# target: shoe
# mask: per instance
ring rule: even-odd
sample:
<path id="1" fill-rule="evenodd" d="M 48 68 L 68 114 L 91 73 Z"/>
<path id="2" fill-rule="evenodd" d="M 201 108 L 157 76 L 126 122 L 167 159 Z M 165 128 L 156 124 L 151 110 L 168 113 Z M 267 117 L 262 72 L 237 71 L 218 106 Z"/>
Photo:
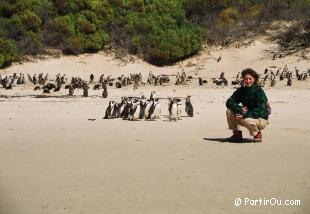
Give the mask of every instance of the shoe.
<path id="1" fill-rule="evenodd" d="M 233 134 L 230 138 L 226 139 L 230 142 L 241 142 L 243 141 L 242 132 L 243 131 L 233 131 Z"/>
<path id="2" fill-rule="evenodd" d="M 260 130 L 254 137 L 254 142 L 262 142 L 262 134 Z"/>

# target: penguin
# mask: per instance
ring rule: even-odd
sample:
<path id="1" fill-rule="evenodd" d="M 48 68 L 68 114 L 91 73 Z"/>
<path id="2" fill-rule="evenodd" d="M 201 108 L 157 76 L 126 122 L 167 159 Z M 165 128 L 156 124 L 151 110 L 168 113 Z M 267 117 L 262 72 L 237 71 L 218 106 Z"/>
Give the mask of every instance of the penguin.
<path id="1" fill-rule="evenodd" d="M 10 75 L 6 80 L 5 89 L 8 89 L 6 90 L 11 89 L 12 89 L 12 79 Z"/>
<path id="2" fill-rule="evenodd" d="M 274 87 L 276 85 L 276 81 L 277 80 L 273 79 L 271 81 L 271 87 Z"/>
<path id="3" fill-rule="evenodd" d="M 100 88 L 100 84 L 96 84 L 93 86 L 93 90 L 99 90 Z"/>
<path id="4" fill-rule="evenodd" d="M 90 82 L 91 84 L 94 80 L 94 75 L 92 73 L 90 76 Z"/>
<path id="5" fill-rule="evenodd" d="M 224 76 L 222 79 L 223 84 L 226 86 L 228 85 L 228 82 L 226 78 Z"/>
<path id="6" fill-rule="evenodd" d="M 44 95 L 46 93 L 50 93 L 50 89 L 48 88 L 44 88 L 43 91 Z"/>
<path id="7" fill-rule="evenodd" d="M 102 97 L 104 98 L 107 98 L 108 96 L 107 88 L 106 87 L 104 88 L 103 89 Z"/>
<path id="8" fill-rule="evenodd" d="M 150 96 L 150 100 L 153 101 L 157 98 L 156 91 L 152 91 Z"/>
<path id="9" fill-rule="evenodd" d="M 100 76 L 99 81 L 101 84 L 104 80 L 104 74 L 103 74 L 101 75 Z"/>
<path id="10" fill-rule="evenodd" d="M 202 86 L 203 85 L 203 81 L 202 78 L 199 77 L 198 80 L 199 78 L 199 85 Z"/>
<path id="11" fill-rule="evenodd" d="M 84 84 L 83 89 L 83 97 L 88 97 L 88 90 L 89 88 L 87 84 Z"/>
<path id="12" fill-rule="evenodd" d="M 177 105 L 177 119 L 180 120 L 181 120 L 182 106 L 181 99 L 179 98 L 176 99 Z"/>
<path id="13" fill-rule="evenodd" d="M 116 110 L 117 112 L 116 106 L 116 102 L 114 101 L 110 101 L 108 106 L 106 110 L 104 119 L 111 119 L 116 117 L 117 115 Z"/>
<path id="14" fill-rule="evenodd" d="M 33 83 L 33 81 L 30 75 L 28 73 L 27 75 L 28 81 L 32 83 Z"/>
<path id="15" fill-rule="evenodd" d="M 116 82 L 115 84 L 116 88 L 121 88 L 122 86 L 121 82 Z"/>
<path id="16" fill-rule="evenodd" d="M 147 102 L 145 96 L 142 95 L 140 102 L 140 110 L 139 119 L 143 119 L 145 115 L 145 111 L 147 104 Z"/>
<path id="17" fill-rule="evenodd" d="M 23 84 L 22 80 L 23 82 L 22 78 L 23 80 L 23 76 L 20 72 L 20 76 L 18 77 L 17 84 L 20 84 L 18 85 Z"/>
<path id="18" fill-rule="evenodd" d="M 51 90 L 55 88 L 56 88 L 54 84 L 53 83 L 49 83 L 45 85 L 42 87 L 42 89 L 46 89 Z"/>
<path id="19" fill-rule="evenodd" d="M 187 113 L 188 117 L 193 117 L 193 111 L 194 113 L 193 107 L 190 100 L 190 96 L 187 96 L 185 102 L 185 112 Z"/>
<path id="20" fill-rule="evenodd" d="M 60 86 L 56 87 L 53 91 L 53 92 L 57 92 L 60 91 Z"/>
<path id="21" fill-rule="evenodd" d="M 40 86 L 35 86 L 34 91 L 42 89 L 40 87 Z"/>
<path id="22" fill-rule="evenodd" d="M 18 78 L 17 77 L 13 77 L 12 82 L 12 87 L 15 87 L 17 84 Z"/>
<path id="23" fill-rule="evenodd" d="M 133 100 L 132 103 L 130 111 L 130 120 L 135 121 L 137 121 L 140 117 L 140 112 L 141 108 L 140 105 L 140 101 L 138 100 Z"/>
<path id="24" fill-rule="evenodd" d="M 292 86 L 292 79 L 290 77 L 287 82 L 287 86 Z"/>
<path id="25" fill-rule="evenodd" d="M 107 86 L 108 80 L 105 80 L 102 84 L 103 91 L 102 96 L 103 98 L 107 98 L 108 97 Z"/>
<path id="26" fill-rule="evenodd" d="M 70 84 L 68 88 L 69 90 L 69 96 L 73 96 L 74 92 L 74 88 L 72 84 Z"/>
<path id="27" fill-rule="evenodd" d="M 105 115 L 103 119 L 111 119 L 111 113 L 112 105 L 112 101 L 110 101 L 108 106 L 105 112 Z"/>
<path id="28" fill-rule="evenodd" d="M 169 120 L 172 121 L 177 121 L 178 117 L 178 111 L 177 102 L 175 98 L 171 99 L 173 98 L 169 98 L 169 108 L 168 106 L 169 114 Z"/>
<path id="29" fill-rule="evenodd" d="M 123 96 L 122 99 L 120 103 L 119 104 L 118 113 L 119 117 L 123 117 L 125 107 L 127 104 L 126 100 Z"/>
<path id="30" fill-rule="evenodd" d="M 111 117 L 112 119 L 120 117 L 119 116 L 119 103 L 115 102 L 111 112 Z"/>
<path id="31" fill-rule="evenodd" d="M 132 104 L 130 100 L 129 99 L 126 103 L 126 104 L 122 113 L 122 119 L 124 120 L 129 119 L 131 106 Z"/>
<path id="32" fill-rule="evenodd" d="M 160 118 L 161 111 L 161 107 L 159 101 L 159 100 L 157 97 L 152 103 L 152 105 L 149 111 L 148 119 L 155 120 Z"/>
<path id="33" fill-rule="evenodd" d="M 153 104 L 153 101 L 150 100 L 146 101 L 146 105 L 145 103 L 146 106 L 144 110 L 144 115 L 145 119 L 148 119 L 149 117 L 150 110 Z"/>
<path id="34" fill-rule="evenodd" d="M 37 83 L 36 75 L 34 73 L 32 81 L 35 86 Z"/>

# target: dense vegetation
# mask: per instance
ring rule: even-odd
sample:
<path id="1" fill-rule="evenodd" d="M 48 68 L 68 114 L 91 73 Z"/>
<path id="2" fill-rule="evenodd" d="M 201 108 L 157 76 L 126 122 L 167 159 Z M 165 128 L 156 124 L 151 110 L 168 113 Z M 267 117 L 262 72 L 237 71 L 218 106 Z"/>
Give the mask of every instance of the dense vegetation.
<path id="1" fill-rule="evenodd" d="M 96 52 L 107 47 L 118 48 L 140 56 L 149 62 L 160 65 L 170 63 L 197 53 L 205 39 L 211 42 L 224 41 L 233 36 L 240 37 L 246 32 L 254 29 L 262 23 L 276 19 L 288 19 L 309 20 L 310 6 L 310 0 L 0 0 L 0 67 L 5 66 L 25 55 L 31 55 L 44 54 L 47 48 L 57 48 L 68 54 L 77 54 L 87 52 Z"/>

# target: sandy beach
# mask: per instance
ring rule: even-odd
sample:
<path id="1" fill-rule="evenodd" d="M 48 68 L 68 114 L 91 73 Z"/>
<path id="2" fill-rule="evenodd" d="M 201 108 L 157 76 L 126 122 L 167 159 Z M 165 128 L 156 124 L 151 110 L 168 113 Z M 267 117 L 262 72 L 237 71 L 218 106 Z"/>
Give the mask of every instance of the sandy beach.
<path id="1" fill-rule="evenodd" d="M 85 213 L 90 214 L 113 213 L 156 214 L 251 213 L 308 214 L 310 210 L 310 154 L 310 87 L 309 80 L 294 82 L 292 87 L 287 87 L 284 82 L 279 82 L 273 89 L 268 86 L 264 88 L 272 107 L 269 126 L 263 132 L 263 142 L 258 144 L 251 143 L 249 133 L 244 129 L 244 136 L 249 139 L 242 143 L 232 143 L 222 142 L 232 134 L 227 128 L 225 102 L 235 89 L 231 86 L 214 86 L 209 78 L 219 76 L 223 70 L 230 81 L 238 72 L 247 67 L 252 67 L 260 73 L 267 67 L 282 68 L 287 64 L 291 70 L 296 66 L 302 71 L 310 68 L 309 61 L 295 56 L 272 60 L 268 51 L 275 48 L 274 44 L 261 39 L 247 47 L 222 49 L 218 49 L 203 53 L 177 65 L 164 67 L 155 67 L 139 60 L 123 65 L 112 57 L 101 53 L 91 55 L 71 56 L 13 65 L 0 71 L 1 76 L 21 72 L 25 74 L 46 73 L 53 77 L 58 73 L 65 73 L 68 77 L 77 76 L 87 79 L 92 72 L 97 79 L 102 72 L 114 76 L 141 72 L 146 76 L 151 69 L 153 73 L 173 75 L 180 71 L 180 64 L 188 74 L 194 76 L 194 67 L 202 67 L 198 75 L 208 79 L 209 83 L 201 88 L 195 78 L 190 85 L 143 86 L 135 90 L 131 87 L 118 89 L 109 87 L 109 96 L 106 100 L 100 97 L 101 91 L 90 90 L 90 98 L 81 98 L 82 90 L 77 90 L 73 98 L 61 97 L 69 92 L 64 89 L 45 98 L 34 98 L 34 95 L 40 95 L 43 91 L 33 91 L 33 85 L 19 86 L 11 90 L 0 89 L 0 178 L 0 214 L 42 214 Z M 191 95 L 194 108 L 194 117 L 189 119 L 183 111 L 181 120 L 177 122 L 168 122 L 168 103 L 166 99 L 161 100 L 162 111 L 160 120 L 154 121 L 127 121 L 119 119 L 103 120 L 104 113 L 110 100 L 118 100 L 123 96 L 149 96 L 151 91 L 157 91 L 159 97 Z M 235 198 L 263 199 L 300 200 L 301 206 L 235 206 Z M 218 63 L 213 59 L 222 56 L 222 62 Z"/>

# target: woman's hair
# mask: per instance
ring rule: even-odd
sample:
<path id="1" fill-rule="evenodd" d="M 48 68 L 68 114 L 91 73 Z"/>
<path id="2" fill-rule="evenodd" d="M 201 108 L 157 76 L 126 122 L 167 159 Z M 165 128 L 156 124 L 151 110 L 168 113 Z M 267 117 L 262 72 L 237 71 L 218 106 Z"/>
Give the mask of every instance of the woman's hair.
<path id="1" fill-rule="evenodd" d="M 244 69 L 241 74 L 243 79 L 246 75 L 250 75 L 255 79 L 254 84 L 257 85 L 258 85 L 258 82 L 259 76 L 253 69 L 250 68 Z"/>

